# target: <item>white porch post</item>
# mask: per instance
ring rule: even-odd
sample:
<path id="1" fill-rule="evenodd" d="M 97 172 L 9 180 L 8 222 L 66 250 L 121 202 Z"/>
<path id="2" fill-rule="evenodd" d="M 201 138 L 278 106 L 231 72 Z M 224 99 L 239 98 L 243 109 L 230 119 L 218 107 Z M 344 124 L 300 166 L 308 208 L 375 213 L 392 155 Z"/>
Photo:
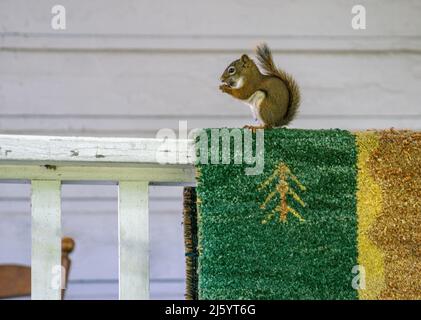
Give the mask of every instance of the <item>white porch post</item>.
<path id="1" fill-rule="evenodd" d="M 119 225 L 119 298 L 122 300 L 149 299 L 149 228 L 148 195 L 148 182 L 144 181 L 119 181 L 119 211 L 118 215 Z"/>
<path id="2" fill-rule="evenodd" d="M 31 295 L 32 299 L 41 300 L 61 300 L 61 201 L 60 196 L 61 184 L 59 180 L 32 180 L 32 187 L 31 203 L 32 213 L 32 253 L 31 276 Z"/>

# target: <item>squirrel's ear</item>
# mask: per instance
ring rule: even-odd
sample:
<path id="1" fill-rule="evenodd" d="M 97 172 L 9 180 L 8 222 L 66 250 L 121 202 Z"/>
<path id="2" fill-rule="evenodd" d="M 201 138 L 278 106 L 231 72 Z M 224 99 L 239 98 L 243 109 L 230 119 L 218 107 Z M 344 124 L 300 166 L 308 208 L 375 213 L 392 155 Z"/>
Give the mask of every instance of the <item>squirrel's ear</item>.
<path id="1" fill-rule="evenodd" d="M 241 56 L 241 61 L 244 63 L 246 63 L 251 59 L 247 56 L 249 55 L 244 54 Z"/>

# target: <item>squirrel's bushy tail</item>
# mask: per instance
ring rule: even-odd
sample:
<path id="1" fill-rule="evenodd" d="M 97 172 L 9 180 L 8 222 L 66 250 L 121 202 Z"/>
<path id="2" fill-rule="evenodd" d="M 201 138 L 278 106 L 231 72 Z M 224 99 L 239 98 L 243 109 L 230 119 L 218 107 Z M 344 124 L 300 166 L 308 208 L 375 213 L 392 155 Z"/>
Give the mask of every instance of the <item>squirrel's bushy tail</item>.
<path id="1" fill-rule="evenodd" d="M 260 66 L 265 74 L 275 76 L 282 80 L 285 84 L 289 92 L 289 103 L 287 111 L 285 116 L 281 125 L 286 125 L 294 119 L 297 113 L 300 102 L 300 90 L 298 85 L 291 75 L 282 70 L 277 68 L 273 61 L 272 54 L 267 44 L 264 43 L 257 46 L 256 51 L 257 58 Z"/>

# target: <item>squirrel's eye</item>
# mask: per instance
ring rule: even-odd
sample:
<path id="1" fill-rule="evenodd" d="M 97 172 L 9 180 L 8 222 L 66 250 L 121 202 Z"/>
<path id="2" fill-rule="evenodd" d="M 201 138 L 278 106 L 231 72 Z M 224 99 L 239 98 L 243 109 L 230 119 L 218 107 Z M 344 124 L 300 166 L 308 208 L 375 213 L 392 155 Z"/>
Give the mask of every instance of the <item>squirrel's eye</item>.
<path id="1" fill-rule="evenodd" d="M 235 73 L 235 67 L 232 66 L 228 68 L 228 73 L 232 75 L 233 74 Z"/>

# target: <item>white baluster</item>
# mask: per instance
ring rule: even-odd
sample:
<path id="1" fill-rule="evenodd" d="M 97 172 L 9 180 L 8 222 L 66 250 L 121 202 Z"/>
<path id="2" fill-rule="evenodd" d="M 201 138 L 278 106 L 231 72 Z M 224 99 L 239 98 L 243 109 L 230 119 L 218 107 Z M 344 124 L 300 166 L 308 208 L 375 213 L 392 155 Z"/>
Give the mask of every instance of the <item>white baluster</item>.
<path id="1" fill-rule="evenodd" d="M 32 209 L 32 253 L 31 276 L 31 283 L 32 287 L 31 292 L 32 299 L 41 300 L 57 300 L 61 299 L 61 204 L 60 193 L 61 185 L 60 181 L 46 180 L 32 180 L 32 187 L 31 203 Z"/>
<path id="2" fill-rule="evenodd" d="M 145 299 L 149 299 L 149 223 L 148 200 L 148 182 L 120 181 L 119 186 L 119 298 L 123 300 Z"/>

